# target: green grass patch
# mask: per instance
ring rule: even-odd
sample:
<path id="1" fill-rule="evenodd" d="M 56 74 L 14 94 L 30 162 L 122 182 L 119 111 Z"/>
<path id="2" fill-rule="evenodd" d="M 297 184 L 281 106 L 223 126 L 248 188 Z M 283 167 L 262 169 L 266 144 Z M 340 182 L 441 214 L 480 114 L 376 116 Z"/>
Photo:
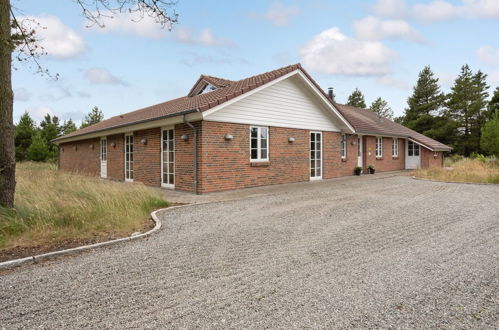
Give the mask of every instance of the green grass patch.
<path id="1" fill-rule="evenodd" d="M 56 245 L 60 242 L 68 241 L 89 240 L 99 238 L 127 236 L 136 231 L 142 231 L 151 225 L 149 215 L 153 210 L 168 206 L 167 202 L 163 199 L 161 191 L 139 184 L 127 184 L 58 171 L 55 164 L 25 162 L 17 164 L 16 177 L 17 183 L 14 209 L 0 208 L 0 249 L 7 249 L 15 247 L 25 247 L 51 245 Z"/>

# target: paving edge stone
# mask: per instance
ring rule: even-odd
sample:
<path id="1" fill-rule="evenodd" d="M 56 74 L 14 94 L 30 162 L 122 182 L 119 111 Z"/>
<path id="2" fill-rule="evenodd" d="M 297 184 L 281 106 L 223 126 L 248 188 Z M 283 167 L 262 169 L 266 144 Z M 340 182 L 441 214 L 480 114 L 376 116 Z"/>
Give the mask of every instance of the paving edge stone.
<path id="1" fill-rule="evenodd" d="M 474 185 L 487 185 L 491 186 L 495 185 L 499 185 L 494 183 L 484 183 L 466 182 L 448 181 L 442 181 L 429 179 L 416 177 L 417 176 L 411 176 L 412 179 L 417 180 L 430 182 L 441 183 L 459 184 Z"/>
<path id="2" fill-rule="evenodd" d="M 69 255 L 96 248 L 115 244 L 147 237 L 159 230 L 161 228 L 162 224 L 157 215 L 158 212 L 186 206 L 187 205 L 178 205 L 180 206 L 175 206 L 164 208 L 151 212 L 150 216 L 155 224 L 154 228 L 144 233 L 131 236 L 98 243 L 81 246 L 73 248 L 50 252 L 42 254 L 6 261 L 0 263 L 0 270 L 13 268 L 19 266 L 29 263 L 34 263 L 51 258 L 64 255 Z"/>

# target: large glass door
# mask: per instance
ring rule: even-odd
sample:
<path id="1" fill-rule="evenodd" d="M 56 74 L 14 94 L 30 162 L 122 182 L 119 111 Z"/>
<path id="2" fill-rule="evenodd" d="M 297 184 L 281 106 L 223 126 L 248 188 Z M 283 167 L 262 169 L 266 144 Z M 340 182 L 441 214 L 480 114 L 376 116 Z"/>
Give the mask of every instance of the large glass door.
<path id="1" fill-rule="evenodd" d="M 321 179 L 322 177 L 322 132 L 310 132 L 310 179 Z"/>
<path id="2" fill-rule="evenodd" d="M 166 129 L 162 131 L 162 168 L 162 186 L 165 187 L 173 188 L 175 183 L 175 148 L 174 129 Z"/>

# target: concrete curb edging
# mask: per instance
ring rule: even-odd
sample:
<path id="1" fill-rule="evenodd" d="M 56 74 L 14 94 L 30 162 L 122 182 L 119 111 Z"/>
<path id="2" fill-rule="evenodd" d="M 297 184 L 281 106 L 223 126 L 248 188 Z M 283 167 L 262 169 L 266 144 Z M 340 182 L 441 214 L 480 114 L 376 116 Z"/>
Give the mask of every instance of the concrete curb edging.
<path id="1" fill-rule="evenodd" d="M 150 216 L 155 224 L 154 228 L 144 233 L 126 237 L 98 243 L 81 246 L 73 248 L 56 251 L 33 256 L 16 259 L 3 262 L 0 263 L 0 270 L 13 268 L 24 264 L 31 263 L 35 263 L 39 261 L 47 259 L 58 256 L 73 254 L 83 251 L 105 246 L 116 244 L 122 242 L 134 240 L 147 237 L 159 230 L 161 228 L 162 224 L 157 215 L 157 213 L 166 210 L 182 207 L 183 205 L 175 206 L 159 209 L 155 211 L 151 212 Z"/>
<path id="2" fill-rule="evenodd" d="M 417 180 L 430 182 L 441 183 L 459 184 L 474 185 L 498 185 L 494 183 L 483 183 L 465 182 L 447 181 L 442 181 L 427 179 L 423 178 L 419 178 L 415 176 L 411 176 L 412 179 Z"/>

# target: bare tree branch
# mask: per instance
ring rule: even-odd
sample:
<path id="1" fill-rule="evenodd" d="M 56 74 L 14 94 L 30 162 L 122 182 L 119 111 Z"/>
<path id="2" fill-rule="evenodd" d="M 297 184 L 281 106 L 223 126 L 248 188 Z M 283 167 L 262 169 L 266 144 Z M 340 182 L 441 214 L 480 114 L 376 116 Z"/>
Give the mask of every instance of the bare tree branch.
<path id="1" fill-rule="evenodd" d="M 113 15 L 120 13 L 133 13 L 138 14 L 138 19 L 132 21 L 138 22 L 146 16 L 153 18 L 161 27 L 171 30 L 174 24 L 178 22 L 178 15 L 174 9 L 177 3 L 176 1 L 159 0 L 74 0 L 82 9 L 83 14 L 91 24 L 88 26 L 96 25 L 102 28 L 106 26 L 102 21 L 103 18 L 113 18 Z"/>

